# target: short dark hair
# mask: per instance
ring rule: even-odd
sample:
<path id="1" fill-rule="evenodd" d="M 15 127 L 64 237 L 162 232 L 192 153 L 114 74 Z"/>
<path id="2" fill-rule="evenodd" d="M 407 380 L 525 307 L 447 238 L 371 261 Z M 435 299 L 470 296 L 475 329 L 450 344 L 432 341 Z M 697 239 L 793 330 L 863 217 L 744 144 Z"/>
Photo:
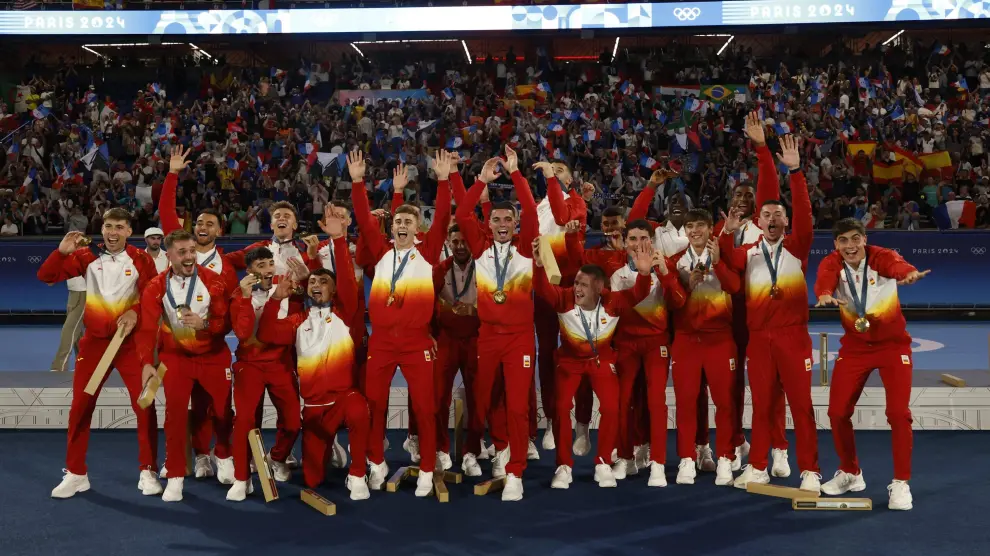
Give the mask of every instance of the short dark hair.
<path id="1" fill-rule="evenodd" d="M 837 239 L 843 234 L 853 231 L 865 236 L 867 232 L 864 224 L 860 220 L 853 218 L 844 218 L 835 223 L 832 230 L 833 239 Z"/>
<path id="2" fill-rule="evenodd" d="M 274 259 L 274 256 L 270 249 L 264 247 L 260 247 L 248 251 L 245 256 L 244 263 L 246 267 L 250 267 L 255 261 L 269 259 Z"/>
<path id="3" fill-rule="evenodd" d="M 743 188 L 743 187 L 750 188 L 754 188 L 752 184 L 749 180 L 744 180 L 746 181 L 742 181 L 738 182 L 733 186 L 732 191 L 734 193 L 736 189 Z"/>
<path id="4" fill-rule="evenodd" d="M 693 222 L 704 222 L 710 226 L 713 226 L 713 219 L 711 214 L 708 210 L 699 208 L 687 210 L 684 221 L 685 224 Z"/>
<path id="5" fill-rule="evenodd" d="M 454 223 L 452 224 L 451 224 L 447 231 L 448 236 L 453 233 L 460 233 L 461 231 L 460 227 L 458 224 Z"/>
<path id="6" fill-rule="evenodd" d="M 587 264 L 580 267 L 579 272 L 591 276 L 594 280 L 599 281 L 605 282 L 606 278 L 605 272 L 600 266 L 593 264 Z"/>
<path id="7" fill-rule="evenodd" d="M 107 210 L 103 215 L 103 220 L 105 221 L 109 220 L 122 221 L 126 222 L 128 226 L 132 225 L 132 214 L 127 210 L 120 207 L 115 207 Z"/>
<path id="8" fill-rule="evenodd" d="M 211 208 L 207 208 L 200 211 L 198 217 L 204 215 L 208 215 L 212 216 L 216 219 L 218 224 L 223 224 L 223 219 L 219 212 L 215 209 Z"/>
<path id="9" fill-rule="evenodd" d="M 762 209 L 763 207 L 770 206 L 776 206 L 785 207 L 784 203 L 779 200 L 773 199 L 772 200 L 768 200 L 763 203 L 762 204 L 760 208 Z"/>
<path id="10" fill-rule="evenodd" d="M 499 201 L 491 203 L 491 212 L 494 212 L 496 210 L 508 210 L 512 212 L 514 217 L 515 217 L 517 213 L 516 208 L 511 202 L 505 201 Z"/>
<path id="11" fill-rule="evenodd" d="M 626 223 L 623 233 L 624 238 L 628 237 L 628 232 L 634 229 L 638 229 L 646 231 L 649 237 L 652 239 L 654 238 L 654 228 L 646 219 L 637 219 Z"/>
<path id="12" fill-rule="evenodd" d="M 348 210 L 348 212 L 353 212 L 353 207 L 352 203 L 348 200 L 336 199 L 329 203 L 335 207 L 339 207 L 344 208 Z"/>
<path id="13" fill-rule="evenodd" d="M 286 201 L 280 201 L 275 203 L 270 206 L 269 213 L 273 213 L 279 209 L 286 209 L 291 211 L 294 216 L 298 216 L 296 209 L 292 204 Z"/>
<path id="14" fill-rule="evenodd" d="M 408 214 L 413 216 L 417 218 L 417 219 L 421 219 L 421 213 L 419 208 L 413 205 L 409 204 L 404 204 L 395 209 L 394 215 L 403 214 Z"/>
<path id="15" fill-rule="evenodd" d="M 619 207 L 613 205 L 606 208 L 602 213 L 602 218 L 609 217 L 624 217 L 623 210 Z"/>
<path id="16" fill-rule="evenodd" d="M 166 250 L 170 250 L 175 243 L 183 241 L 195 241 L 193 234 L 182 229 L 177 229 L 168 234 L 165 239 L 165 244 Z"/>
<path id="17" fill-rule="evenodd" d="M 310 272 L 310 276 L 328 276 L 336 282 L 336 274 L 329 269 L 323 268 L 319 268 Z"/>

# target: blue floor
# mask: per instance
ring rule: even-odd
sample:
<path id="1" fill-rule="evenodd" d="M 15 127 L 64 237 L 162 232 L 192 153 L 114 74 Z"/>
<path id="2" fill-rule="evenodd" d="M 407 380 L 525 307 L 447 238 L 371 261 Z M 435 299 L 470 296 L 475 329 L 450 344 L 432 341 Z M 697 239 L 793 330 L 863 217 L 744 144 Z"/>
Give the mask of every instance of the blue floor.
<path id="1" fill-rule="evenodd" d="M 669 488 L 648 489 L 644 474 L 621 482 L 616 489 L 600 489 L 592 482 L 591 457 L 578 458 L 571 490 L 557 491 L 548 488 L 554 467 L 551 451 L 527 469 L 524 501 L 510 505 L 501 503 L 497 496 L 477 497 L 472 494 L 473 479 L 451 487 L 450 504 L 413 497 L 411 483 L 395 494 L 374 492 L 370 501 L 350 502 L 342 485 L 343 472 L 337 470 L 320 492 L 338 504 L 336 517 L 324 517 L 298 501 L 299 484 L 282 485 L 281 500 L 265 506 L 259 492 L 240 505 L 224 501 L 226 486 L 187 479 L 184 502 L 167 505 L 157 497 L 142 497 L 137 490 L 136 447 L 132 431 L 102 431 L 93 433 L 89 461 L 92 490 L 69 500 L 51 500 L 48 494 L 62 476 L 65 432 L 1 431 L 3 456 L 0 460 L 0 555 L 24 555 L 224 554 L 341 554 L 345 555 L 442 554 L 613 555 L 642 554 L 754 556 L 759 555 L 900 556 L 985 555 L 990 542 L 986 502 L 990 497 L 990 485 L 980 464 L 990 459 L 990 432 L 916 432 L 912 486 L 916 508 L 908 512 L 887 511 L 886 502 L 891 470 L 889 432 L 860 432 L 857 436 L 868 489 L 856 496 L 873 498 L 875 509 L 870 512 L 794 512 L 786 500 L 753 495 L 728 487 L 714 487 L 713 474 L 700 475 L 696 486 L 673 485 L 676 465 L 668 465 Z M 828 477 L 837 465 L 829 432 L 819 432 L 822 469 Z M 392 470 L 403 460 L 400 431 L 393 431 L 388 456 Z M 796 467 L 793 477 L 774 482 L 798 486 Z M 674 453 L 672 434 L 668 458 Z"/>

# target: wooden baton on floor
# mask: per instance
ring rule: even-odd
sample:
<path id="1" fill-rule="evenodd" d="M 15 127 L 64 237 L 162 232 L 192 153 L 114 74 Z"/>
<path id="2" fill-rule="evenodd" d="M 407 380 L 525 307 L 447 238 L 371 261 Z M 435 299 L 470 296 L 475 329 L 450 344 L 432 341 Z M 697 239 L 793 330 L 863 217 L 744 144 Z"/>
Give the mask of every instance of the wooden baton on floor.
<path id="1" fill-rule="evenodd" d="M 278 490 L 266 457 L 266 452 L 260 429 L 254 429 L 249 432 L 249 443 L 253 458 L 256 467 L 266 503 L 271 502 L 279 498 Z"/>
<path id="2" fill-rule="evenodd" d="M 823 331 L 820 335 L 820 386 L 828 386 L 829 381 L 828 366 L 828 334 Z"/>
<path id="3" fill-rule="evenodd" d="M 336 514 L 336 509 L 335 504 L 322 496 L 311 489 L 306 489 L 300 492 L 300 496 L 301 500 L 308 505 L 324 515 L 328 516 L 332 516 Z"/>
<path id="4" fill-rule="evenodd" d="M 792 510 L 840 510 L 867 511 L 872 510 L 872 500 L 868 498 L 796 498 L 792 500 Z"/>
<path id="5" fill-rule="evenodd" d="M 156 374 L 152 376 L 144 387 L 137 401 L 137 405 L 142 409 L 146 409 L 155 401 L 157 393 L 161 385 L 167 369 L 164 363 L 160 363 Z"/>
<path id="6" fill-rule="evenodd" d="M 547 236 L 540 236 L 540 258 L 549 282 L 554 285 L 559 285 L 561 281 L 561 274 L 557 262 L 555 258 Z"/>
<path id="7" fill-rule="evenodd" d="M 95 395 L 107 374 L 120 347 L 126 336 L 119 326 L 117 331 L 100 360 L 94 372 L 86 386 L 84 392 L 91 395 Z"/>

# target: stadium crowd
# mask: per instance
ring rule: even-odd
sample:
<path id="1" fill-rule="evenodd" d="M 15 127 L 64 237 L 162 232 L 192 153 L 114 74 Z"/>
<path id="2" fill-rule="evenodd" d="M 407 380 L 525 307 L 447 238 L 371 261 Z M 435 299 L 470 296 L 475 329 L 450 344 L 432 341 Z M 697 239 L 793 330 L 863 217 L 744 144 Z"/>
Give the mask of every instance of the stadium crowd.
<path id="1" fill-rule="evenodd" d="M 837 220 L 853 216 L 870 228 L 988 227 L 990 176 L 986 142 L 990 109 L 990 60 L 984 47 L 907 41 L 852 50 L 838 40 L 826 55 L 814 58 L 797 48 L 777 52 L 776 59 L 756 59 L 751 51 L 731 44 L 718 56 L 713 48 L 673 44 L 661 50 L 604 52 L 597 61 L 560 62 L 541 48 L 520 55 L 512 50 L 467 64 L 461 52 L 421 58 L 348 54 L 330 63 L 301 60 L 293 67 L 252 68 L 204 67 L 200 83 L 163 78 L 126 98 L 114 98 L 80 78 L 73 60 L 52 69 L 28 63 L 23 81 L 0 106 L 5 154 L 0 171 L 0 210 L 3 236 L 57 235 L 69 231 L 98 232 L 106 209 L 121 206 L 135 213 L 135 233 L 160 225 L 157 202 L 168 169 L 166 153 L 177 143 L 193 149 L 196 160 L 180 178 L 179 211 L 188 230 L 199 211 L 210 207 L 223 214 L 226 234 L 271 233 L 269 206 L 284 199 L 298 208 L 302 226 L 313 226 L 330 200 L 351 198 L 342 154 L 359 148 L 377 163 L 367 181 L 375 205 L 382 207 L 391 199 L 391 169 L 400 162 L 409 166 L 410 183 L 402 192 L 407 201 L 430 207 L 438 187 L 430 159 L 437 147 L 460 151 L 466 181 L 480 174 L 483 163 L 509 145 L 519 153 L 521 169 L 541 159 L 566 159 L 584 185 L 589 229 L 599 229 L 603 210 L 613 205 L 628 213 L 653 171 L 667 163 L 681 174 L 650 202 L 649 217 L 663 220 L 670 205 L 705 208 L 717 215 L 728 207 L 736 183 L 756 183 L 756 154 L 742 130 L 749 110 L 761 112 L 771 146 L 786 133 L 801 136 L 816 228 L 829 230 Z M 507 177 L 492 185 L 491 200 L 517 200 Z M 359 97 L 391 89 L 415 93 L 415 98 L 366 100 Z M 524 170 L 538 200 L 545 195 L 545 181 L 531 170 Z M 781 172 L 783 200 L 791 208 L 786 172 Z M 341 94 L 358 101 L 340 103 Z"/>

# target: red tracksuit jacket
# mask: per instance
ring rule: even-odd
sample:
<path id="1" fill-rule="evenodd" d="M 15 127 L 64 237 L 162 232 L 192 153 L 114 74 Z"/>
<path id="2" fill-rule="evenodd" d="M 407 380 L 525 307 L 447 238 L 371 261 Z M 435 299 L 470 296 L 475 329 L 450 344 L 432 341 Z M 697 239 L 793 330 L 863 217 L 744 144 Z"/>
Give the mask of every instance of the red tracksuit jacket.
<path id="1" fill-rule="evenodd" d="M 732 333 L 733 325 L 733 305 L 732 296 L 741 290 L 741 279 L 738 273 L 721 259 L 714 265 L 710 264 L 710 254 L 707 249 L 699 256 L 694 256 L 693 248 L 689 247 L 686 251 L 680 253 L 670 260 L 679 279 L 677 286 L 679 296 L 688 296 L 682 306 L 674 312 L 675 330 L 680 334 L 707 334 L 719 332 Z M 688 292 L 692 268 L 700 263 L 707 266 L 710 271 L 694 290 Z"/>
<path id="2" fill-rule="evenodd" d="M 479 333 L 480 323 L 477 312 L 478 297 L 476 283 L 474 276 L 476 264 L 472 259 L 464 270 L 451 257 L 446 259 L 436 266 L 434 272 L 434 289 L 437 300 L 436 307 L 436 326 L 447 336 L 466 339 L 477 338 Z M 455 288 L 463 292 L 459 302 L 475 307 L 475 315 L 458 315 L 453 312 L 453 307 L 456 302 L 454 292 Z"/>
<path id="3" fill-rule="evenodd" d="M 585 201 L 572 188 L 565 197 L 562 187 L 556 177 L 549 177 L 547 181 L 547 196 L 537 206 L 537 211 L 539 230 L 539 235 L 547 237 L 559 267 L 562 278 L 562 286 L 571 284 L 579 268 L 578 261 L 568 260 L 564 226 L 573 219 L 580 222 L 579 234 L 581 242 L 584 242 L 587 219 L 587 209 Z"/>

